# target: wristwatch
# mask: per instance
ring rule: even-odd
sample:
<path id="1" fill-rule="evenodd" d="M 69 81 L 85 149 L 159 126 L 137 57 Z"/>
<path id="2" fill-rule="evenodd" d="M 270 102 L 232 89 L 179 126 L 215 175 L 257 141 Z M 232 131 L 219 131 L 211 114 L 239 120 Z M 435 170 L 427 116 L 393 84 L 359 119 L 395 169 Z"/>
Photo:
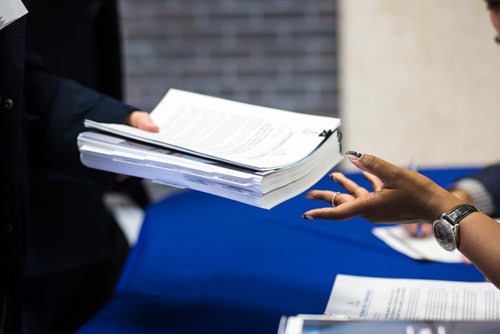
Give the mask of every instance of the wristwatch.
<path id="1" fill-rule="evenodd" d="M 448 251 L 452 251 L 459 247 L 459 222 L 470 214 L 479 211 L 476 207 L 470 204 L 464 204 L 456 207 L 447 213 L 443 213 L 441 217 L 434 221 L 433 226 L 433 233 L 436 240 L 442 248 Z"/>

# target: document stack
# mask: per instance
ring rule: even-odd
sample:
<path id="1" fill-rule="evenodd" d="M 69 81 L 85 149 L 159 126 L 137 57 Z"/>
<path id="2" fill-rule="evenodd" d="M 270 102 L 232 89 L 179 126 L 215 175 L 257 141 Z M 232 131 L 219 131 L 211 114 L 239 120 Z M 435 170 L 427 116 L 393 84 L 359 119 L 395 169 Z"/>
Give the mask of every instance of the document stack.
<path id="1" fill-rule="evenodd" d="M 121 124 L 100 123 L 86 119 L 85 124 L 91 131 L 81 133 L 78 138 L 82 164 L 92 168 L 149 179 L 156 183 L 164 184 L 180 188 L 187 188 L 212 194 L 267 209 L 271 208 L 307 190 L 343 159 L 340 150 L 340 120 L 336 118 L 310 115 L 252 105 L 175 89 L 171 89 L 151 113 L 151 118 L 161 129 L 156 134 Z"/>

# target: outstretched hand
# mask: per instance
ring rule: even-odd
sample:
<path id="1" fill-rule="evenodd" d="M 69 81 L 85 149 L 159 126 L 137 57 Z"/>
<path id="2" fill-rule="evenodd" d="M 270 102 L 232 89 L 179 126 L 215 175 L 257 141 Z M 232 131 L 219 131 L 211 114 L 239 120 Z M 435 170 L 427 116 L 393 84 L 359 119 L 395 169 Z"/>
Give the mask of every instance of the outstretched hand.
<path id="1" fill-rule="evenodd" d="M 341 173 L 332 173 L 332 179 L 341 185 L 348 192 L 335 195 L 333 191 L 319 190 L 311 190 L 306 197 L 312 200 L 322 200 L 331 205 L 327 207 L 308 211 L 304 215 L 304 219 L 322 219 L 341 220 L 361 216 L 373 222 L 384 222 L 407 221 L 418 219 L 433 221 L 443 213 L 448 211 L 462 202 L 428 178 L 416 172 L 401 168 L 374 156 L 350 151 L 346 155 L 354 165 L 363 171 L 363 175 L 370 181 L 373 189 L 369 191 L 346 177 Z"/>

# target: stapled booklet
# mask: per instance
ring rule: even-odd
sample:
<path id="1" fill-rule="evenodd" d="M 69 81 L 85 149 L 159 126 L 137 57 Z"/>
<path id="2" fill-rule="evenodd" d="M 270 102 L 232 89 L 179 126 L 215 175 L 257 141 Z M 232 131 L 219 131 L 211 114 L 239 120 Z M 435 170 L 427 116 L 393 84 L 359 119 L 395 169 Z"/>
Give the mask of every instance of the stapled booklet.
<path id="1" fill-rule="evenodd" d="M 80 134 L 78 141 L 82 162 L 88 167 L 150 179 L 154 182 L 206 192 L 252 205 L 268 209 L 308 189 L 343 159 L 340 150 L 339 118 L 309 115 L 252 105 L 189 92 L 171 89 L 152 112 L 151 117 L 160 128 L 159 133 L 152 133 L 121 124 L 105 124 L 88 120 L 84 123 L 91 131 Z"/>

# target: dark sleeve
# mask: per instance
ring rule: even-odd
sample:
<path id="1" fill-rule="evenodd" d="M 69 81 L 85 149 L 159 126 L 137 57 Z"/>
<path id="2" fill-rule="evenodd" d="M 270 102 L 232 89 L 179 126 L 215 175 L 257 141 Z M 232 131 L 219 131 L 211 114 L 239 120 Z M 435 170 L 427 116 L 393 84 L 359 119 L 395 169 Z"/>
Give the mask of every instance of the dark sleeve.
<path id="1" fill-rule="evenodd" d="M 469 178 L 474 179 L 478 181 L 482 184 L 488 192 L 492 198 L 493 202 L 495 208 L 500 208 L 500 164 L 497 164 L 486 167 L 479 172 L 470 176 Z M 496 209 L 495 215 L 499 215 L 498 209 Z"/>
<path id="2" fill-rule="evenodd" d="M 137 109 L 122 103 L 110 97 L 100 94 L 73 81 L 63 79 L 52 74 L 41 65 L 41 63 L 34 54 L 27 55 L 25 91 L 26 109 L 26 122 L 32 170 L 36 177 L 50 179 L 70 179 L 75 181 L 93 184 L 108 189 L 114 182 L 115 174 L 92 170 L 82 165 L 79 159 L 79 152 L 77 146 L 77 137 L 79 133 L 85 130 L 83 123 L 86 118 L 102 122 L 123 123 L 128 114 Z"/>

